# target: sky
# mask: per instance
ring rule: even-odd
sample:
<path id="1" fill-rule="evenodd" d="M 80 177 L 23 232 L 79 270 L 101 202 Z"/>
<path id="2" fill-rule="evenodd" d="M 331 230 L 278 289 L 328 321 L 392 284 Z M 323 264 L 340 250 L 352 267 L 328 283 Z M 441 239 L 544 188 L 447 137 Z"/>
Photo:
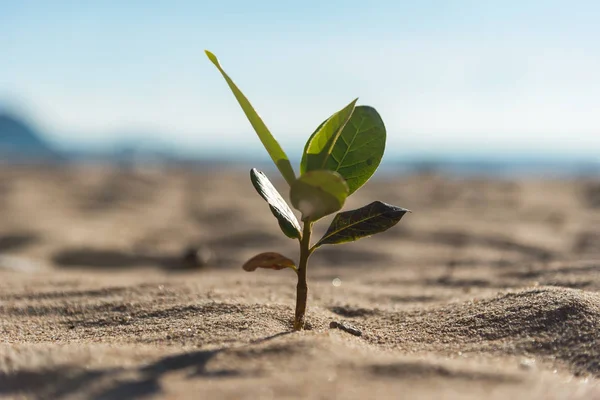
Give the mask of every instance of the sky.
<path id="1" fill-rule="evenodd" d="M 388 132 L 387 151 L 395 155 L 440 156 L 502 156 L 519 155 L 600 159 L 600 1 L 521 0 L 485 0 L 295 1 L 154 1 L 0 0 L 0 106 L 27 118 L 54 143 L 64 146 L 103 146 L 131 141 L 159 144 L 190 153 L 250 153 L 264 151 L 223 79 L 204 54 L 204 48 L 213 51 L 288 153 L 300 152 L 307 138 L 320 122 L 355 98 L 379 110 Z"/>

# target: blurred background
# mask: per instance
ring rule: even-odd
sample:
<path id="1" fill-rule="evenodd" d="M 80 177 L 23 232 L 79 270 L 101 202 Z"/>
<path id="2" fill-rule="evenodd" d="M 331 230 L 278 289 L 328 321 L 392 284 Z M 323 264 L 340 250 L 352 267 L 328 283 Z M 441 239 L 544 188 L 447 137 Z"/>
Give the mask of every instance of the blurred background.
<path id="1" fill-rule="evenodd" d="M 130 156 L 132 152 L 154 157 L 232 160 L 246 159 L 267 160 L 263 149 L 221 77 L 204 55 L 204 48 L 212 50 L 256 107 L 289 154 L 298 158 L 307 137 L 322 120 L 357 96 L 360 102 L 379 109 L 388 129 L 388 146 L 383 168 L 398 163 L 484 163 L 499 170 L 502 164 L 567 167 L 597 165 L 600 160 L 600 49 L 599 4 L 595 1 L 381 1 L 367 5 L 358 1 L 249 2 L 243 1 L 116 1 L 86 2 L 68 1 L 0 0 L 0 145 L 4 159 L 51 153 L 86 160 L 93 156 Z"/>
<path id="2" fill-rule="evenodd" d="M 497 262 L 518 255 L 546 260 L 550 256 L 596 251 L 600 235 L 591 225 L 600 206 L 600 80 L 599 1 L 508 0 L 504 1 L 302 1 L 81 1 L 0 0 L 0 184 L 1 222 L 0 253 L 23 252 L 36 259 L 64 266 L 165 264 L 181 259 L 234 266 L 264 244 L 294 245 L 278 236 L 277 228 L 262 200 L 255 195 L 247 178 L 248 166 L 264 167 L 281 187 L 268 157 L 221 76 L 203 53 L 210 48 L 253 104 L 294 162 L 298 162 L 306 139 L 320 122 L 354 98 L 378 109 L 387 127 L 387 149 L 377 177 L 350 205 L 378 199 L 419 211 L 402 233 L 404 248 L 386 247 L 392 264 L 413 251 L 412 259 L 424 264 L 473 262 L 473 254 Z M 331 263 L 339 262 L 342 253 L 329 253 Z M 345 262 L 361 260 L 355 252 Z"/>

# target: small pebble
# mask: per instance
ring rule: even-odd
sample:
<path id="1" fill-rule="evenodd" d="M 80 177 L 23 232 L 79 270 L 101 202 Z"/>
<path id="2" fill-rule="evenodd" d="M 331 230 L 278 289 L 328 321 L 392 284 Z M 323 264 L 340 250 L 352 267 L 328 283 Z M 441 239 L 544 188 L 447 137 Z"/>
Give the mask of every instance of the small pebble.
<path id="1" fill-rule="evenodd" d="M 521 360 L 519 364 L 519 367 L 524 370 L 530 370 L 535 369 L 536 363 L 535 359 L 525 358 Z"/>
<path id="2" fill-rule="evenodd" d="M 196 269 L 200 268 L 205 267 L 215 259 L 213 251 L 209 248 L 205 246 L 196 247 L 191 246 L 184 250 L 181 260 L 183 268 L 192 269 Z"/>
<path id="3" fill-rule="evenodd" d="M 360 336 L 362 335 L 362 331 L 351 325 L 342 322 L 332 321 L 330 324 L 330 328 L 333 329 L 339 329 L 348 333 L 355 336 Z"/>

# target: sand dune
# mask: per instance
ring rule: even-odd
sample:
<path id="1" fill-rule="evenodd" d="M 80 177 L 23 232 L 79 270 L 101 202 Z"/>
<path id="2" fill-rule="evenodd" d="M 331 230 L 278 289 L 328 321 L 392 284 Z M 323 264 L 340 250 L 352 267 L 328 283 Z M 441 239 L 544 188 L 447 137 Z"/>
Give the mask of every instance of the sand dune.
<path id="1" fill-rule="evenodd" d="M 378 237 L 336 247 L 325 248 L 311 260 L 308 331 L 290 333 L 294 302 L 294 274 L 290 271 L 243 273 L 241 263 L 257 252 L 274 250 L 296 258 L 296 243 L 282 236 L 265 203 L 254 193 L 245 172 L 227 171 L 218 173 L 186 170 L 123 170 L 84 167 L 8 170 L 0 172 L 0 335 L 0 397 L 61 398 L 326 398 L 472 398 L 583 399 L 600 398 L 597 378 L 600 374 L 600 241 L 600 214 L 593 199 L 593 182 L 584 181 L 451 179 L 433 174 L 373 180 L 351 200 L 348 209 L 378 199 L 414 210 L 399 226 Z M 330 326 L 334 322 L 356 328 L 360 337 Z"/>

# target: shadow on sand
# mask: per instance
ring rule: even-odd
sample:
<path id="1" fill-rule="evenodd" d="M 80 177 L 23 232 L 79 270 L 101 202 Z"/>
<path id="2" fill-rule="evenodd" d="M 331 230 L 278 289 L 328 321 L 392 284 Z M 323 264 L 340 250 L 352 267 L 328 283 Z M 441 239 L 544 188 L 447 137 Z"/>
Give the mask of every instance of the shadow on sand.
<path id="1" fill-rule="evenodd" d="M 231 368 L 217 369 L 208 368 L 208 362 L 218 354 L 230 348 L 223 347 L 215 350 L 203 350 L 167 356 L 152 363 L 131 371 L 120 368 L 85 370 L 74 368 L 68 365 L 58 366 L 54 369 L 49 369 L 34 371 L 21 371 L 13 373 L 0 372 L 0 396 L 33 395 L 37 398 L 48 398 L 59 399 L 69 397 L 75 394 L 80 390 L 103 381 L 108 381 L 107 388 L 100 390 L 90 398 L 97 399 L 121 399 L 144 398 L 162 393 L 160 379 L 163 375 L 177 371 L 186 371 L 188 378 L 199 378 L 222 379 L 247 375 L 254 376 L 259 372 L 249 372 Z M 262 343 L 290 333 L 282 332 L 258 340 L 253 343 Z M 127 379 L 117 379 L 126 372 L 134 377 Z"/>

